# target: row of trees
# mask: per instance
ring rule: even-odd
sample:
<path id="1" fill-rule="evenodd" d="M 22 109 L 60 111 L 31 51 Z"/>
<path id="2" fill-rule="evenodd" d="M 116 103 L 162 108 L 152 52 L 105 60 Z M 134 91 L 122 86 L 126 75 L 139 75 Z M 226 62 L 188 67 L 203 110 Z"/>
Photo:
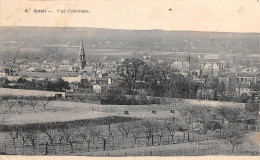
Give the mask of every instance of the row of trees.
<path id="1" fill-rule="evenodd" d="M 41 81 L 36 81 L 32 80 L 32 81 L 27 80 L 23 77 L 22 77 L 17 80 L 18 89 L 38 90 L 51 91 L 55 91 L 59 92 L 64 91 L 68 89 L 70 89 L 69 84 L 70 83 L 66 82 L 61 78 L 59 78 L 55 81 L 51 81 L 47 79 L 45 79 Z M 3 86 L 4 87 L 9 88 L 8 83 L 10 83 L 7 79 L 5 83 Z"/>
<path id="2" fill-rule="evenodd" d="M 134 121 L 116 124 L 114 129 L 110 129 L 110 126 L 97 126 L 94 124 L 90 124 L 82 126 L 66 126 L 62 128 L 52 128 L 44 127 L 39 130 L 31 129 L 16 128 L 15 130 L 9 132 L 12 139 L 12 143 L 14 147 L 16 153 L 16 142 L 18 138 L 22 141 L 22 153 L 23 153 L 25 144 L 30 144 L 33 148 L 33 154 L 37 145 L 44 142 L 47 147 L 62 146 L 66 144 L 70 145 L 71 152 L 74 152 L 74 144 L 81 144 L 81 151 L 82 149 L 83 145 L 87 152 L 90 152 L 91 145 L 100 144 L 100 141 L 103 145 L 102 149 L 105 150 L 107 149 L 107 145 L 119 139 L 120 137 L 122 141 L 126 141 L 126 139 L 133 139 L 135 145 L 139 139 L 147 139 L 147 145 L 152 145 L 156 144 L 161 145 L 163 137 L 168 137 L 168 143 L 174 143 L 174 138 L 177 132 L 183 132 L 183 142 L 185 142 L 187 137 L 188 142 L 192 142 L 189 138 L 189 133 L 194 133 L 196 128 L 192 128 L 188 125 L 186 126 L 173 119 L 169 120 L 150 120 Z M 223 128 L 224 135 L 221 137 L 225 139 L 232 145 L 232 153 L 235 147 L 242 143 L 244 140 L 245 131 L 243 126 L 238 123 L 231 123 Z M 206 125 L 205 124 L 203 130 L 213 129 Z M 46 154 L 48 154 L 48 149 L 46 148 Z M 44 141 L 43 137 L 47 137 Z M 154 141 L 156 136 L 156 142 Z"/>
<path id="3" fill-rule="evenodd" d="M 42 104 L 44 109 L 46 109 L 46 107 L 49 103 L 51 99 L 49 97 L 41 96 L 42 97 L 30 96 L 27 97 L 23 96 L 0 96 L 0 104 L 6 104 L 11 112 L 12 108 L 17 107 L 15 108 L 20 107 L 22 111 L 26 105 L 30 106 L 34 110 L 37 104 L 41 103 Z"/>

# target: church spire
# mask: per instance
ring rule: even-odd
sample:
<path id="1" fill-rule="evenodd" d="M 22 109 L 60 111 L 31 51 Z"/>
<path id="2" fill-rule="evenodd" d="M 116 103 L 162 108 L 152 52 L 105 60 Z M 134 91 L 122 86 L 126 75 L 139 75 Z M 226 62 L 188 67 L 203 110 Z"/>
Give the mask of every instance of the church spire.
<path id="1" fill-rule="evenodd" d="M 84 55 L 85 57 L 85 54 L 83 45 L 83 41 L 82 40 L 80 41 L 80 45 L 79 56 L 80 56 Z"/>
<path id="2" fill-rule="evenodd" d="M 78 62 L 78 66 L 82 69 L 86 66 L 85 53 L 83 43 L 81 40 L 80 43 L 79 53 Z"/>

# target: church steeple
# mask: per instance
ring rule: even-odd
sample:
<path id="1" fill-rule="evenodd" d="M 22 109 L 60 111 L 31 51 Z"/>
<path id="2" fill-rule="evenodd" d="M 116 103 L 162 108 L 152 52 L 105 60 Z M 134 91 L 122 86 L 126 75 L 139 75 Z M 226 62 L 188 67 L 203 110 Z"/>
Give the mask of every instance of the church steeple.
<path id="1" fill-rule="evenodd" d="M 81 40 L 80 43 L 79 55 L 78 60 L 78 66 L 82 69 L 86 66 L 85 53 L 83 43 Z"/>

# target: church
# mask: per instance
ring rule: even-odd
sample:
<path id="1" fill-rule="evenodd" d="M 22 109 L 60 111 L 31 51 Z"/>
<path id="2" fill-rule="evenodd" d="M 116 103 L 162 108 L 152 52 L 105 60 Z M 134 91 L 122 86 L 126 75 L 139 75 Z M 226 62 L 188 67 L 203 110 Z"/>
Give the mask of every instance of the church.
<path id="1" fill-rule="evenodd" d="M 83 43 L 81 40 L 80 45 L 79 54 L 77 62 L 77 66 L 81 69 L 84 69 L 82 68 L 86 67 L 86 60 L 84 48 Z"/>

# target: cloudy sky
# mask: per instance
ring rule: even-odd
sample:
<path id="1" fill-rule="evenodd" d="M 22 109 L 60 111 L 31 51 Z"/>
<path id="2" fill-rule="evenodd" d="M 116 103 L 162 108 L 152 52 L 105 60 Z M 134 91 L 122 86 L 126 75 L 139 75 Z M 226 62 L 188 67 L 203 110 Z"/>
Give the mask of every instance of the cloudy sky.
<path id="1" fill-rule="evenodd" d="M 68 0 L 48 0 L 42 1 L 32 0 L 28 1 L 2 0 L 0 2 L 0 26 L 41 26 L 64 27 L 89 27 L 100 28 L 123 29 L 130 29 L 143 30 L 152 29 L 175 30 L 231 32 L 260 32 L 260 3 L 255 0 L 120 0 L 98 0 L 100 1 L 89 0 L 85 1 L 81 0 L 76 0 L 72 1 Z M 66 10 L 71 9 L 86 9 L 90 11 L 90 13 L 57 13 L 58 8 Z M 46 9 L 53 12 L 41 13 L 33 13 L 33 9 Z M 30 8 L 31 12 L 25 14 L 24 10 Z M 173 11 L 168 11 L 170 7 Z"/>

